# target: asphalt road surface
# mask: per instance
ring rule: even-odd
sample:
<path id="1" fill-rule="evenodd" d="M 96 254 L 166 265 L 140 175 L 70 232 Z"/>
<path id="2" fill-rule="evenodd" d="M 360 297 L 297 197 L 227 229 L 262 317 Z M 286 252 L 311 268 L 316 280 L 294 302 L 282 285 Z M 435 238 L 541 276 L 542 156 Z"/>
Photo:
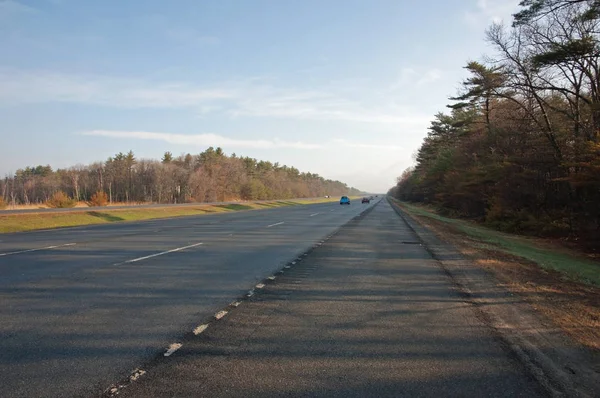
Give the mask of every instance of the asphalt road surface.
<path id="1" fill-rule="evenodd" d="M 330 203 L 129 223 L 120 223 L 13 234 L 0 234 L 0 397 L 59 397 L 95 395 L 163 351 L 167 345 L 235 298 L 371 206 L 354 201 L 351 207 Z"/>
<path id="2" fill-rule="evenodd" d="M 381 202 L 369 212 L 343 227 L 336 235 L 270 283 L 257 294 L 208 327 L 202 334 L 184 339 L 179 351 L 147 368 L 144 376 L 121 391 L 119 396 L 130 397 L 388 397 L 540 397 L 545 395 L 519 362 L 504 348 L 495 335 L 456 291 L 448 278 L 424 248 L 418 244 L 416 236 L 386 202 Z"/>

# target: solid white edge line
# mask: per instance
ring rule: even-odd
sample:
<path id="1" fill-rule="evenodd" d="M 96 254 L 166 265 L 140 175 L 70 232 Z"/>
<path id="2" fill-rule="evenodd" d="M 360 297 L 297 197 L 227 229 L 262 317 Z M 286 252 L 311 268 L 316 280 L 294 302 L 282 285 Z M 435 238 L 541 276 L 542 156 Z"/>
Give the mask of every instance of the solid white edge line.
<path id="1" fill-rule="evenodd" d="M 163 255 L 179 251 L 198 246 L 203 244 L 203 242 L 198 243 L 178 248 L 177 248 L 162 252 L 130 260 L 125 261 L 125 263 L 131 263 L 136 262 L 147 259 Z"/>
<path id="2" fill-rule="evenodd" d="M 317 215 L 321 213 L 316 212 L 318 213 L 311 214 L 309 217 L 312 217 Z"/>
<path id="3" fill-rule="evenodd" d="M 279 225 L 286 223 L 284 222 L 280 222 L 266 226 L 266 228 L 268 228 Z"/>
<path id="4" fill-rule="evenodd" d="M 37 248 L 19 251 L 4 253 L 0 253 L 0 257 L 5 256 L 24 253 L 39 251 L 44 250 L 48 250 L 63 247 L 72 246 L 77 244 L 75 243 L 67 243 L 69 244 L 55 245 L 39 248 Z"/>

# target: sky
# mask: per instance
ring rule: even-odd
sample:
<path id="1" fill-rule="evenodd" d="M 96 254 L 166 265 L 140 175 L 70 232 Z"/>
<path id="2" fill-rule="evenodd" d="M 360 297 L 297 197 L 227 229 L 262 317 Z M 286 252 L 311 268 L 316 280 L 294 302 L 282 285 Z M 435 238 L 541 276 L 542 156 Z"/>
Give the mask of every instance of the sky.
<path id="1" fill-rule="evenodd" d="M 268 0 L 101 0 L 0 0 L 0 176 L 15 172 L 19 168 L 41 164 L 59 168 L 102 161 L 119 152 L 133 151 L 137 158 L 160 158 L 164 152 L 198 154 L 210 146 L 221 146 L 225 152 L 284 164 L 344 182 L 368 192 L 384 192 L 394 185 L 397 176 L 414 163 L 414 157 L 436 112 L 444 111 L 449 97 L 457 94 L 466 63 L 493 52 L 484 40 L 486 28 L 493 22 L 509 22 L 520 0 Z"/>

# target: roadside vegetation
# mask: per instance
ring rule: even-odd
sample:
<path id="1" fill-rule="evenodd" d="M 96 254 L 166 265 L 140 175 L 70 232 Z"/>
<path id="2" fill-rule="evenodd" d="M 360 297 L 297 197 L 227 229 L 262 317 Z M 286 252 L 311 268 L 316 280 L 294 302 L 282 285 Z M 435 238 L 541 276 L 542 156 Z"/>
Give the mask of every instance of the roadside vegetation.
<path id="1" fill-rule="evenodd" d="M 92 206 L 102 206 L 117 203 L 157 203 L 162 204 L 211 202 L 245 200 L 276 200 L 347 195 L 360 195 L 360 191 L 341 182 L 323 178 L 317 174 L 301 172 L 296 168 L 251 158 L 225 154 L 222 149 L 211 147 L 197 155 L 185 154 L 176 157 L 166 151 L 161 160 L 137 159 L 132 151 L 117 154 L 105 161 L 63 169 L 54 170 L 49 166 L 26 167 L 0 181 L 0 201 L 11 206 L 30 205 L 58 207 L 54 196 L 61 195 L 59 203 L 86 203 Z"/>
<path id="2" fill-rule="evenodd" d="M 475 265 L 491 272 L 502 285 L 513 293 L 518 295 L 576 340 L 586 346 L 595 350 L 600 351 L 600 264 L 590 256 L 555 244 L 555 240 L 520 236 L 504 233 L 487 228 L 471 221 L 454 219 L 437 214 L 433 207 L 421 204 L 417 205 L 394 201 L 403 210 L 441 238 L 455 247 Z"/>
<path id="3" fill-rule="evenodd" d="M 20 232 L 33 230 L 57 228 L 130 221 L 139 221 L 153 219 L 221 213 L 236 211 L 265 209 L 288 206 L 294 206 L 313 203 L 335 202 L 339 199 L 308 199 L 277 201 L 255 202 L 246 202 L 238 204 L 204 205 L 169 206 L 148 208 L 135 208 L 112 210 L 108 208 L 100 210 L 73 209 L 72 211 L 56 213 L 34 213 L 16 214 L 6 213 L 0 214 L 0 233 Z"/>
<path id="4" fill-rule="evenodd" d="M 593 258 L 557 245 L 553 245 L 551 240 L 545 240 L 505 233 L 485 227 L 469 221 L 451 218 L 436 213 L 435 209 L 421 205 L 417 205 L 406 203 L 396 202 L 411 215 L 421 219 L 425 218 L 442 223 L 453 231 L 469 238 L 477 249 L 496 251 L 528 260 L 546 270 L 559 272 L 572 281 L 582 282 L 600 287 L 600 262 L 592 260 Z"/>
<path id="5" fill-rule="evenodd" d="M 487 40 L 495 50 L 484 62 L 469 61 L 465 67 L 469 74 L 458 94 L 450 99 L 448 112 L 438 114 L 431 123 L 428 134 L 416 155 L 416 165 L 404 171 L 390 194 L 403 201 L 434 205 L 442 214 L 472 219 L 501 231 L 557 238 L 574 243 L 585 250 L 597 253 L 600 248 L 600 39 L 600 2 L 589 0 L 522 0 L 522 10 L 515 15 L 512 26 L 493 25 L 486 31 Z M 562 269 L 569 265 L 554 264 Z"/>
<path id="6" fill-rule="evenodd" d="M 76 206 L 77 200 L 69 197 L 62 191 L 56 191 L 45 203 L 48 208 L 71 208 Z"/>

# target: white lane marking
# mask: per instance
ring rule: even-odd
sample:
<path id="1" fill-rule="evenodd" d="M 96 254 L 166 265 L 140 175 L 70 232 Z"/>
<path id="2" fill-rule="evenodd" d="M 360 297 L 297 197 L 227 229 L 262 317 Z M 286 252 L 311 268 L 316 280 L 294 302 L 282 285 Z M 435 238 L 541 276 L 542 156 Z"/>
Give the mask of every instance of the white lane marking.
<path id="1" fill-rule="evenodd" d="M 266 279 L 270 280 L 274 280 L 277 278 L 274 276 L 270 276 Z"/>
<path id="2" fill-rule="evenodd" d="M 132 382 L 136 381 L 142 376 L 147 373 L 145 372 L 147 371 L 140 369 L 135 369 L 130 376 L 130 381 Z"/>
<path id="3" fill-rule="evenodd" d="M 254 290 L 250 290 L 246 295 L 248 297 L 252 297 L 254 294 Z"/>
<path id="4" fill-rule="evenodd" d="M 284 222 L 281 222 L 277 223 L 266 226 L 266 228 L 268 228 L 279 225 L 284 224 Z"/>
<path id="5" fill-rule="evenodd" d="M 312 217 L 317 215 L 321 213 L 315 213 L 313 214 L 312 214 L 308 217 Z"/>
<path id="6" fill-rule="evenodd" d="M 165 357 L 169 357 L 170 356 L 175 352 L 182 347 L 182 344 L 180 343 L 174 343 L 170 345 L 168 349 L 164 354 Z"/>
<path id="7" fill-rule="evenodd" d="M 204 324 L 200 325 L 193 330 L 194 335 L 198 335 L 205 331 L 209 326 L 208 324 Z"/>
<path id="8" fill-rule="evenodd" d="M 221 311 L 220 311 L 214 315 L 215 319 L 219 320 L 220 319 L 224 317 L 228 312 L 228 311 L 223 310 Z"/>
<path id="9" fill-rule="evenodd" d="M 238 307 L 241 303 L 240 301 L 237 301 L 230 304 L 230 305 L 234 307 Z"/>
<path id="10" fill-rule="evenodd" d="M 12 252 L 2 253 L 0 253 L 0 257 L 5 256 L 17 254 L 32 252 L 44 250 L 48 250 L 57 248 L 76 245 L 76 243 L 67 243 L 69 244 L 56 245 L 39 248 L 25 250 Z"/>
<path id="11" fill-rule="evenodd" d="M 125 263 L 131 263 L 163 255 L 179 251 L 198 246 L 203 244 L 203 242 L 202 242 L 182 247 L 150 255 L 130 260 L 125 261 Z"/>
<path id="12" fill-rule="evenodd" d="M 260 283 L 256 285 L 255 288 L 257 289 L 261 289 L 265 287 L 266 286 L 262 283 Z"/>

